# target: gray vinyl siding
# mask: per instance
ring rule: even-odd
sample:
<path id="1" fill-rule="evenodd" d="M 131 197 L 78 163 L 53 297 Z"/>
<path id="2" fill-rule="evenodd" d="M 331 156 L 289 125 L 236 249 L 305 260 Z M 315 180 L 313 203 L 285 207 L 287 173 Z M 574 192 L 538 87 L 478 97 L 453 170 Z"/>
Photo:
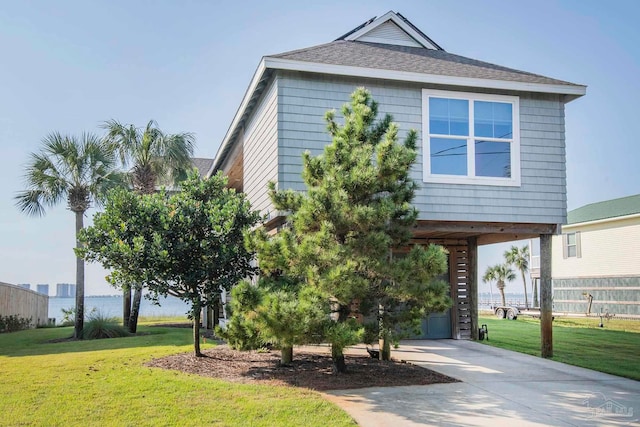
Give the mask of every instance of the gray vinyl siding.
<path id="1" fill-rule="evenodd" d="M 259 210 L 265 215 L 273 211 L 267 192 L 267 182 L 276 181 L 278 176 L 278 154 L 277 150 L 278 128 L 277 79 L 274 79 L 265 90 L 244 130 L 243 162 L 244 190 L 253 208 Z"/>
<path id="2" fill-rule="evenodd" d="M 521 158 L 521 187 L 507 187 L 481 185 L 424 183 L 422 171 L 422 90 L 425 86 L 415 84 L 288 72 L 280 72 L 278 80 L 279 117 L 278 152 L 278 187 L 305 190 L 301 178 L 301 154 L 307 149 L 314 155 L 321 154 L 324 146 L 330 142 L 324 118 L 327 109 L 335 109 L 339 118 L 340 107 L 349 100 L 349 96 L 358 85 L 368 88 L 379 105 L 379 114 L 390 113 L 400 128 L 399 137 L 403 139 L 410 128 L 419 132 L 419 153 L 411 176 L 420 185 L 414 203 L 420 212 L 419 219 L 459 221 L 514 222 L 552 224 L 564 223 L 566 218 L 566 175 L 564 129 L 564 104 L 558 95 L 500 93 L 520 96 Z M 474 89 L 459 90 L 468 92 Z"/>

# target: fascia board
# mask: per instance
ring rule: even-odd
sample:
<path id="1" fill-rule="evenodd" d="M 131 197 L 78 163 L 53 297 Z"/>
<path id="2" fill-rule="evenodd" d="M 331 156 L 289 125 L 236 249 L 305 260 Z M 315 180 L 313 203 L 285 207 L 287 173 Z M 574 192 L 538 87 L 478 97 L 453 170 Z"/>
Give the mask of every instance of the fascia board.
<path id="1" fill-rule="evenodd" d="M 578 223 L 566 224 L 562 226 L 563 231 L 566 230 L 571 230 L 582 227 L 600 224 L 627 220 L 632 219 L 640 219 L 640 214 L 635 214 L 613 217 L 590 221 L 586 221 Z"/>
<path id="2" fill-rule="evenodd" d="M 211 168 L 207 176 L 209 176 L 215 171 L 220 168 L 225 150 L 230 142 L 231 137 L 239 123 L 256 88 L 258 84 L 261 80 L 267 68 L 265 58 L 263 57 L 260 62 L 245 93 L 241 103 L 235 114 L 233 119 L 218 150 Z"/>
<path id="3" fill-rule="evenodd" d="M 510 90 L 514 91 L 559 94 L 567 95 L 573 97 L 579 97 L 586 94 L 586 86 L 574 85 L 546 84 L 475 78 L 438 75 L 360 67 L 318 63 L 267 57 L 263 59 L 266 68 L 327 74 L 381 79 L 433 84 L 492 89 Z"/>

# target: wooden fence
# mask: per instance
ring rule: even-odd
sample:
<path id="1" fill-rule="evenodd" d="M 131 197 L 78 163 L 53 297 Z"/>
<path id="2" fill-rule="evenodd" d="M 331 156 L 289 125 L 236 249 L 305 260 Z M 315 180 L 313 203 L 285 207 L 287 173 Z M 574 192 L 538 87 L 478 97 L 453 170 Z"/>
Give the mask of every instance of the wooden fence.
<path id="1" fill-rule="evenodd" d="M 31 290 L 22 288 L 11 284 L 0 282 L 0 315 L 5 316 L 12 315 L 16 315 L 23 318 L 31 318 L 31 323 L 32 327 L 39 325 L 46 325 L 48 322 L 48 301 L 49 297 Z"/>

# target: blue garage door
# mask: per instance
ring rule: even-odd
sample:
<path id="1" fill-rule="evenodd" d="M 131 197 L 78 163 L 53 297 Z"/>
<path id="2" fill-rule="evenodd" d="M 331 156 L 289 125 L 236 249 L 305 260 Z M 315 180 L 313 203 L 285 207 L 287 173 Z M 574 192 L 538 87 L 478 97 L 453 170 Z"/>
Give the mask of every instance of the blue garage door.
<path id="1" fill-rule="evenodd" d="M 451 310 L 449 309 L 442 313 L 432 313 L 427 318 L 422 320 L 420 339 L 443 339 L 452 338 L 451 321 Z"/>
<path id="2" fill-rule="evenodd" d="M 447 339 L 453 337 L 452 332 L 451 309 L 447 309 L 444 313 L 432 313 L 426 318 L 422 320 L 421 329 L 421 335 L 415 338 L 424 339 Z M 448 272 L 438 278 L 451 284 L 450 275 L 450 268 L 448 268 Z M 448 258 L 448 265 L 451 265 L 451 253 Z"/>

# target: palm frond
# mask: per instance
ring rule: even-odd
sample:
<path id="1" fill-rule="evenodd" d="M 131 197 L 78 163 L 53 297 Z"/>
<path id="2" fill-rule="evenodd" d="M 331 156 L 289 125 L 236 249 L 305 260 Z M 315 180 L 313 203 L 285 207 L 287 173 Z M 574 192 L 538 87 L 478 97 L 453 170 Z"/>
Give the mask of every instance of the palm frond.
<path id="1" fill-rule="evenodd" d="M 156 121 L 150 120 L 144 128 L 136 128 L 132 125 L 125 126 L 113 120 L 104 123 L 103 127 L 109 131 L 106 138 L 112 144 L 118 145 L 118 152 L 123 165 L 132 164 L 133 166 L 129 172 L 131 176 L 131 182 L 136 191 L 147 192 L 153 192 L 159 184 L 174 184 L 177 180 L 186 176 L 186 172 L 192 168 L 191 157 L 194 151 L 195 139 L 194 135 L 190 133 L 165 134 L 160 130 Z"/>
<path id="2" fill-rule="evenodd" d="M 45 211 L 44 207 L 41 202 L 41 192 L 37 190 L 29 190 L 18 193 L 15 197 L 16 206 L 23 212 L 30 216 L 40 216 L 44 215 Z"/>
<path id="3" fill-rule="evenodd" d="M 84 133 L 80 139 L 73 136 L 64 136 L 54 131 L 44 138 L 41 152 L 31 154 L 24 176 L 27 189 L 16 196 L 16 205 L 24 212 L 31 215 L 43 215 L 45 206 L 54 206 L 66 198 L 70 209 L 74 211 L 85 211 L 89 206 L 91 199 L 101 199 L 104 185 L 112 180 L 116 164 L 113 150 L 109 149 L 108 145 L 94 134 Z"/>

